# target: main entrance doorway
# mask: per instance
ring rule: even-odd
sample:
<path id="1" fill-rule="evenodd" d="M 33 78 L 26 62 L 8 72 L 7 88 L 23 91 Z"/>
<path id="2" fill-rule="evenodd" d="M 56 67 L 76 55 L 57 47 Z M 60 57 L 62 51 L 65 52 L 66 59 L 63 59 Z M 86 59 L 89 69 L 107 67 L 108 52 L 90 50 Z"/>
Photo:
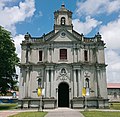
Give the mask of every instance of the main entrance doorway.
<path id="1" fill-rule="evenodd" d="M 69 107 L 69 85 L 66 83 L 60 83 L 58 87 L 58 107 Z"/>

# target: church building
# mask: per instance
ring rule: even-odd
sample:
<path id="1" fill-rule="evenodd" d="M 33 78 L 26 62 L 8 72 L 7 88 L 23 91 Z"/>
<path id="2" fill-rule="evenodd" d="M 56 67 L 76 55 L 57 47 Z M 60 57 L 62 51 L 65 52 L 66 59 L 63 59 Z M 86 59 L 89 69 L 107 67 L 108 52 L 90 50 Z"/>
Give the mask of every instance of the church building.
<path id="1" fill-rule="evenodd" d="M 86 106 L 90 108 L 104 108 L 108 107 L 107 85 L 106 80 L 106 68 L 104 52 L 105 44 L 102 40 L 102 36 L 98 33 L 93 37 L 85 37 L 82 33 L 80 34 L 73 29 L 72 18 L 72 12 L 66 9 L 64 4 L 62 4 L 60 9 L 54 12 L 54 26 L 53 31 L 49 32 L 48 34 L 44 34 L 40 37 L 32 37 L 29 33 L 25 34 L 24 40 L 21 44 L 21 61 L 20 68 L 21 74 L 19 86 L 19 93 L 20 91 L 19 100 L 19 104 L 23 107 L 31 108 L 34 107 L 38 107 L 40 99 L 42 99 L 42 108 L 56 108 L 60 107 L 77 108 L 83 108 Z M 38 90 L 39 86 L 42 90 L 42 95 L 40 96 L 37 95 Z M 87 101 L 87 105 L 85 105 L 85 100 Z"/>

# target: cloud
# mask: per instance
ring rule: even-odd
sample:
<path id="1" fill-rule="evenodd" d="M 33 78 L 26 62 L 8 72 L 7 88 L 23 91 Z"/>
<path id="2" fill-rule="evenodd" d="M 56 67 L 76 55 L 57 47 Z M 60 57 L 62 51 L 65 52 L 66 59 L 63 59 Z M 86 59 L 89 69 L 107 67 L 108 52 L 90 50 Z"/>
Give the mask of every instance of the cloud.
<path id="1" fill-rule="evenodd" d="M 13 38 L 16 49 L 17 56 L 21 59 L 21 46 L 20 45 L 24 39 L 24 35 L 19 34 L 19 35 L 14 36 Z M 16 72 L 20 77 L 20 71 L 19 67 L 16 67 Z"/>
<path id="2" fill-rule="evenodd" d="M 21 61 L 21 46 L 20 45 L 24 39 L 24 35 L 19 34 L 19 35 L 14 36 L 13 38 L 16 49 L 16 52 L 18 56 L 20 59 Z M 19 78 L 20 76 L 20 68 L 18 67 L 16 67 L 16 75 L 17 73 Z"/>
<path id="3" fill-rule="evenodd" d="M 120 82 L 120 37 L 119 39 L 120 31 L 120 18 L 117 19 L 117 20 L 109 22 L 109 23 L 100 27 L 100 32 L 102 35 L 102 39 L 105 41 L 107 49 L 105 56 L 106 54 L 106 62 L 108 65 L 107 70 L 107 74 L 108 82 Z"/>
<path id="4" fill-rule="evenodd" d="M 106 43 L 108 49 L 120 49 L 120 18 L 116 19 L 118 20 L 112 21 L 110 22 L 106 25 L 101 26 L 100 31 L 101 35 L 102 33 L 103 39 Z"/>
<path id="5" fill-rule="evenodd" d="M 19 2 L 19 5 L 17 6 L 7 7 L 6 3 L 11 1 L 9 0 L 5 0 L 3 1 L 4 0 L 0 1 L 0 17 L 1 15 L 0 21 L 0 25 L 1 25 L 7 29 L 13 33 L 11 34 L 16 34 L 16 28 L 15 26 L 18 22 L 25 21 L 26 18 L 29 18 L 33 16 L 35 11 L 35 1 L 33 0 L 26 0 L 23 2 Z"/>
<path id="6" fill-rule="evenodd" d="M 106 57 L 105 55 L 106 61 L 107 65 L 108 63 L 107 70 L 107 81 L 109 82 L 113 82 L 117 83 L 115 82 L 120 82 L 120 57 L 119 53 L 115 50 L 109 50 L 111 49 L 107 50 L 106 51 L 106 55 L 105 53 Z"/>
<path id="7" fill-rule="evenodd" d="M 35 15 L 36 18 L 38 18 L 42 16 L 43 16 L 43 15 L 42 11 L 39 11 L 38 14 Z"/>
<path id="8" fill-rule="evenodd" d="M 77 4 L 77 8 L 76 11 L 77 15 L 81 16 L 84 15 L 94 15 L 104 13 L 112 14 L 110 13 L 116 12 L 120 10 L 120 1 L 118 0 L 87 0 L 85 1 L 81 1 L 79 2 L 78 0 Z"/>
<path id="9" fill-rule="evenodd" d="M 20 22 L 24 21 L 28 18 L 31 18 L 33 16 L 36 9 L 35 8 L 35 0 L 24 0 L 23 2 L 19 2 L 18 5 L 14 6 L 14 5 L 10 7 L 6 5 L 8 5 L 8 3 L 12 3 L 17 1 L 15 0 L 0 0 L 0 25 L 4 27 L 6 29 L 10 31 L 14 37 L 13 38 L 15 45 L 16 49 L 16 53 L 17 53 L 19 58 L 21 58 L 21 48 L 20 44 L 24 38 L 24 35 L 18 34 L 20 35 L 16 35 L 16 24 Z M 20 72 L 18 67 L 17 66 L 16 71 L 19 76 L 20 73 L 18 72 Z"/>
<path id="10" fill-rule="evenodd" d="M 14 37 L 13 38 L 16 49 L 16 53 L 17 53 L 19 58 L 21 58 L 21 46 L 20 45 L 24 39 L 24 35 L 18 34 L 20 35 L 17 35 Z"/>
<path id="11" fill-rule="evenodd" d="M 85 22 L 81 22 L 79 19 L 75 19 L 73 20 L 74 30 L 75 30 L 80 33 L 87 34 L 89 33 L 95 28 L 103 22 L 99 21 L 95 20 L 97 19 L 92 18 L 89 16 L 87 16 Z"/>

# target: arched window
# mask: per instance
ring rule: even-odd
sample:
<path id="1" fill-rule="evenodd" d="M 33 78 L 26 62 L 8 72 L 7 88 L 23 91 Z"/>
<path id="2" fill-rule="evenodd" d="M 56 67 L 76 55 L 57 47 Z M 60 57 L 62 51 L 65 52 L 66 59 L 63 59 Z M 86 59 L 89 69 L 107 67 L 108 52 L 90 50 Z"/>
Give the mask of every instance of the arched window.
<path id="1" fill-rule="evenodd" d="M 61 20 L 61 25 L 65 25 L 65 17 L 62 17 Z"/>
<path id="2" fill-rule="evenodd" d="M 85 87 L 88 88 L 89 88 L 89 79 L 87 77 L 85 80 Z"/>

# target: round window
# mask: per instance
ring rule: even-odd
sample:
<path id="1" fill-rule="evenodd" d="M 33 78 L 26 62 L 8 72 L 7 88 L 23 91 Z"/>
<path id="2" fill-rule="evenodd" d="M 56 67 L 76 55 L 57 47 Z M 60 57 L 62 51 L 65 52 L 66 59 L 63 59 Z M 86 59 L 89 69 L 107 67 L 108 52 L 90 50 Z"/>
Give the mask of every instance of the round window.
<path id="1" fill-rule="evenodd" d="M 61 34 L 62 37 L 65 37 L 66 34 L 63 32 Z"/>

